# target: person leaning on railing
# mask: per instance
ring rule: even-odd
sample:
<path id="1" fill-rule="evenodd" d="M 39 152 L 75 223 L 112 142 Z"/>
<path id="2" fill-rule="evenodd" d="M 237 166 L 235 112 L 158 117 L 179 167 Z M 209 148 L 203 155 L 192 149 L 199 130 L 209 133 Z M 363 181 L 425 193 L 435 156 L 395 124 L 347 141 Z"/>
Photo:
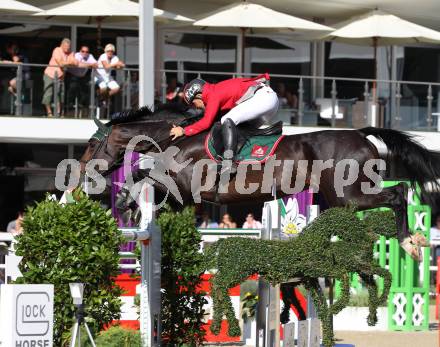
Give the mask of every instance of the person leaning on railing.
<path id="1" fill-rule="evenodd" d="M 54 95 L 56 78 L 60 82 L 64 80 L 65 73 L 64 68 L 68 66 L 73 66 L 77 65 L 75 60 L 74 55 L 71 51 L 71 43 L 69 39 L 65 38 L 61 41 L 61 45 L 53 50 L 51 58 L 49 62 L 49 66 L 45 69 L 43 78 L 44 84 L 42 103 L 45 107 L 48 118 L 53 116 L 51 104 L 55 96 L 55 103 L 58 115 L 60 115 L 62 110 L 62 106 L 64 99 L 64 83 L 58 83 L 58 95 Z"/>
<path id="2" fill-rule="evenodd" d="M 262 227 L 262 223 L 255 219 L 253 213 L 249 213 L 246 217 L 246 219 L 242 227 L 244 229 L 261 229 Z"/>
<path id="3" fill-rule="evenodd" d="M 20 235 L 23 231 L 22 223 L 23 221 L 23 212 L 21 211 L 19 211 L 17 215 L 17 218 L 9 222 L 7 226 L 7 232 L 8 232 L 15 236 Z"/>
<path id="4" fill-rule="evenodd" d="M 71 107 L 77 101 L 81 112 L 86 112 L 89 101 L 89 93 L 90 89 L 89 87 L 90 77 L 88 73 L 89 69 L 98 67 L 97 61 L 91 53 L 88 46 L 82 45 L 78 53 L 77 51 L 74 56 L 76 67 L 70 68 L 68 70 L 69 75 L 65 77 L 69 79 L 67 94 L 67 107 Z"/>
<path id="5" fill-rule="evenodd" d="M 120 87 L 116 80 L 112 77 L 112 69 L 120 69 L 126 67 L 123 61 L 119 59 L 115 53 L 115 46 L 112 44 L 107 44 L 105 47 L 104 52 L 98 59 L 98 66 L 97 73 L 96 82 L 99 88 L 99 93 L 101 98 L 105 104 L 108 98 L 116 94 L 120 91 Z"/>
<path id="6" fill-rule="evenodd" d="M 15 42 L 11 42 L 6 45 L 6 53 L 1 62 L 6 63 L 18 64 L 23 63 L 27 64 L 28 60 L 26 56 L 20 51 L 18 46 Z M 15 66 L 11 71 L 14 77 L 11 78 L 8 83 L 8 90 L 11 94 L 16 95 L 17 89 L 17 69 Z M 23 73 L 22 77 L 24 81 L 30 79 L 30 69 L 28 65 L 23 65 Z"/>
<path id="7" fill-rule="evenodd" d="M 232 217 L 227 213 L 225 213 L 222 218 L 220 225 L 219 223 L 219 228 L 233 229 L 237 228 L 237 224 L 233 221 Z"/>

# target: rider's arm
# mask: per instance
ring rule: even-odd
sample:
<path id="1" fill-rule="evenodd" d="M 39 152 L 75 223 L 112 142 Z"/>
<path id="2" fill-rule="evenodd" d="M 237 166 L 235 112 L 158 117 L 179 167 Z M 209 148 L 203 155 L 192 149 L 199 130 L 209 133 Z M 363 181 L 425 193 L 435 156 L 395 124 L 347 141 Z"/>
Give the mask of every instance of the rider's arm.
<path id="1" fill-rule="evenodd" d="M 196 122 L 184 128 L 184 132 L 186 136 L 192 136 L 197 134 L 209 128 L 213 124 L 217 114 L 220 108 L 220 100 L 216 98 L 209 100 L 206 106 L 205 112 L 203 118 Z"/>

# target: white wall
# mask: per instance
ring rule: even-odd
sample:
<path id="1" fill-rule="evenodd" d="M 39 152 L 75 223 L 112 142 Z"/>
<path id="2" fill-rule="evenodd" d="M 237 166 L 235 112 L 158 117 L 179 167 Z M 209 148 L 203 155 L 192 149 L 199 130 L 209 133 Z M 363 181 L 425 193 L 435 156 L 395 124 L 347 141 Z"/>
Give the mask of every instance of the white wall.
<path id="1" fill-rule="evenodd" d="M 84 119 L 60 119 L 32 118 L 0 117 L 0 143 L 57 143 L 61 144 L 76 143 L 86 143 L 97 129 L 93 121 Z M 408 132 L 417 136 L 414 138 L 430 150 L 440 151 L 440 132 Z M 325 130 L 332 130 L 331 128 L 315 127 L 307 127 L 285 126 L 283 132 L 287 135 L 297 134 Z"/>

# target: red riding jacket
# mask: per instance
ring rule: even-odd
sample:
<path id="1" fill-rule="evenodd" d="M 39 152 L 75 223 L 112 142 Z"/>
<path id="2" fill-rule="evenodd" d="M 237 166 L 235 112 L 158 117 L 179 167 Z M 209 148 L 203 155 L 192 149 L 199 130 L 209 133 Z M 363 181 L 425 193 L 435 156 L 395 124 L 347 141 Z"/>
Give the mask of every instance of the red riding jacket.
<path id="1" fill-rule="evenodd" d="M 258 83 L 258 80 L 263 79 L 269 80 L 270 76 L 266 73 L 253 78 L 235 78 L 226 80 L 215 84 L 207 83 L 203 86 L 202 99 L 205 105 L 205 110 L 203 118 L 196 122 L 184 128 L 184 132 L 186 136 L 193 136 L 209 128 L 214 122 L 219 111 L 228 111 L 236 106 L 236 102 L 248 91 L 248 89 Z"/>

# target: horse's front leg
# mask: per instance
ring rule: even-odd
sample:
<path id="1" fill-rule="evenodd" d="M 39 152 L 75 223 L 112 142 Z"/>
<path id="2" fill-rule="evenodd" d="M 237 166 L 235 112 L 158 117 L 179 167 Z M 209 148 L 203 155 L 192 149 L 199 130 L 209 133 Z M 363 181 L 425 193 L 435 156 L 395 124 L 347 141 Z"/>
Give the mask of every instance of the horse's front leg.
<path id="1" fill-rule="evenodd" d="M 222 287 L 214 280 L 212 288 L 213 310 L 214 310 L 213 319 L 210 329 L 213 334 L 217 335 L 220 333 L 223 316 L 226 316 L 228 323 L 228 335 L 233 337 L 241 335 L 241 331 L 238 320 L 235 315 L 235 312 L 232 303 L 230 296 L 229 298 L 228 288 Z M 216 275 L 217 276 L 221 275 L 218 272 Z"/>
<path id="2" fill-rule="evenodd" d="M 319 284 L 318 279 L 314 278 L 309 278 L 304 281 L 306 288 L 310 293 L 315 306 L 318 310 L 318 316 L 321 321 L 322 327 L 323 337 L 322 342 L 325 347 L 333 347 L 335 342 L 333 330 L 332 317 L 326 298 Z"/>

